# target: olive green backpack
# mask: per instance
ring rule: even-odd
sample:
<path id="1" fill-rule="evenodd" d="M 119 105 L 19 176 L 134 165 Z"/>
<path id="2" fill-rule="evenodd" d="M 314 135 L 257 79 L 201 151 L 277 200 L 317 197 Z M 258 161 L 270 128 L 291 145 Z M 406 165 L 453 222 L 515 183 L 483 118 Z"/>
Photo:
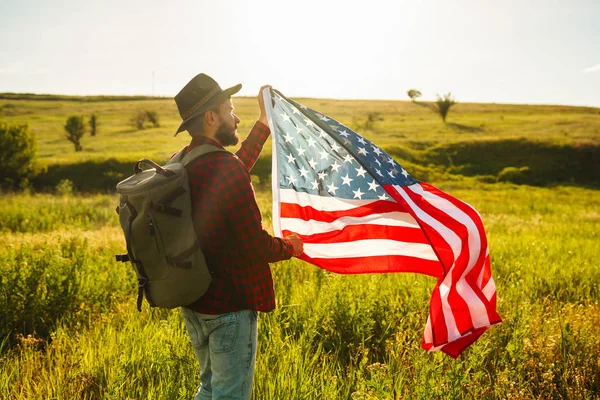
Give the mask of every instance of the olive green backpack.
<path id="1" fill-rule="evenodd" d="M 116 255 L 117 261 L 131 262 L 136 273 L 138 282 L 137 308 L 140 312 L 143 296 L 152 307 L 173 308 L 190 304 L 201 297 L 207 290 L 211 281 L 211 275 L 195 233 L 192 219 L 191 202 L 187 172 L 185 167 L 197 158 L 209 153 L 223 150 L 211 145 L 206 144 L 193 149 L 184 155 L 184 149 L 178 153 L 163 167 L 147 159 L 140 160 L 134 167 L 134 175 L 118 183 L 116 187 L 120 200 L 117 210 L 127 245 L 127 254 Z M 153 167 L 146 170 L 141 169 L 142 163 Z"/>

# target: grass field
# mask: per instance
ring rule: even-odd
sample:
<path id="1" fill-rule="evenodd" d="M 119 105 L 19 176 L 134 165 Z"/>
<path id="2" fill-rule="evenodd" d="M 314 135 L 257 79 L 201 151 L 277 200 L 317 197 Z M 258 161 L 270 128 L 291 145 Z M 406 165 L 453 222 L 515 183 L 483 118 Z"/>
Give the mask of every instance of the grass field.
<path id="1" fill-rule="evenodd" d="M 273 313 L 259 315 L 259 353 L 253 394 L 257 399 L 600 399 L 600 193 L 595 179 L 598 169 L 586 172 L 581 182 L 567 175 L 556 178 L 566 161 L 585 170 L 596 167 L 600 135 L 600 111 L 593 108 L 460 104 L 450 111 L 449 124 L 444 125 L 426 106 L 409 103 L 301 99 L 300 101 L 351 126 L 359 127 L 370 112 L 381 112 L 382 120 L 364 134 L 443 190 L 471 204 L 482 214 L 490 244 L 493 273 L 498 292 L 498 310 L 504 322 L 489 330 L 456 361 L 440 353 L 430 354 L 419 348 L 435 279 L 414 274 L 338 276 L 297 260 L 272 264 L 278 307 Z M 39 179 L 44 191 L 2 194 L 0 207 L 0 399 L 191 399 L 197 385 L 197 364 L 178 311 L 135 309 L 135 275 L 128 265 L 114 263 L 114 255 L 124 251 L 124 243 L 113 206 L 118 202 L 109 185 L 119 174 L 101 175 L 144 156 L 160 161 L 186 143 L 187 137 L 172 138 L 178 116 L 171 100 L 0 99 L 1 118 L 12 123 L 28 123 L 38 138 L 39 162 L 48 169 Z M 62 126 L 68 115 L 97 113 L 101 125 L 98 137 L 84 137 L 82 153 L 76 153 L 63 136 Z M 126 124 L 131 113 L 138 109 L 158 110 L 162 127 L 136 132 Z M 503 168 L 522 167 L 515 161 L 527 162 L 536 185 L 519 185 L 500 179 Z M 257 107 L 252 99 L 234 99 L 243 123 L 239 133 L 248 130 Z M 271 226 L 271 200 L 268 185 L 255 185 L 265 226 Z M 53 190 L 52 181 L 72 176 L 76 191 Z M 65 172 L 83 170 L 80 179 L 92 181 L 87 187 L 76 180 L 79 175 L 60 175 Z M 256 173 L 258 183 L 269 176 L 260 167 Z M 267 166 L 270 148 L 262 154 Z M 49 179 L 51 167 L 57 175 Z M 516 154 L 523 147 L 528 154 Z"/>

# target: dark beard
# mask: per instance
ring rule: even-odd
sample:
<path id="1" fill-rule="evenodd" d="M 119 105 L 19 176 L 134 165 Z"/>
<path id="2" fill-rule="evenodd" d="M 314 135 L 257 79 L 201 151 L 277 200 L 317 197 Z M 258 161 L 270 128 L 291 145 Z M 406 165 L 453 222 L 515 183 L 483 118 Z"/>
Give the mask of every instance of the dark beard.
<path id="1" fill-rule="evenodd" d="M 222 121 L 216 133 L 215 137 L 219 143 L 223 146 L 230 146 L 237 145 L 239 141 L 239 138 L 237 134 L 235 129 L 228 126 Z"/>

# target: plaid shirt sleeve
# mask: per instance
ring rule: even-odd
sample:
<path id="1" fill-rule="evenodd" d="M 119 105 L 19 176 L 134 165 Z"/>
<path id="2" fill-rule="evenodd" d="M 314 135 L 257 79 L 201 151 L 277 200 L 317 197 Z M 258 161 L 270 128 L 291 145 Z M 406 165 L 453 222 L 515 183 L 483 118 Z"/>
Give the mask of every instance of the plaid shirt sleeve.
<path id="1" fill-rule="evenodd" d="M 235 154 L 246 167 L 249 172 L 254 165 L 260 154 L 264 145 L 270 134 L 270 128 L 257 120 L 247 137 L 242 143 L 240 148 Z"/>
<path id="2" fill-rule="evenodd" d="M 238 237 L 236 241 L 240 247 L 241 252 L 254 262 L 274 262 L 291 258 L 294 249 L 288 242 L 270 235 L 262 226 L 261 215 L 255 197 L 254 191 L 250 181 L 250 174 L 239 160 L 230 157 L 227 167 L 221 171 L 229 171 L 220 177 L 220 182 L 227 182 L 227 188 L 220 193 L 228 193 L 222 197 L 221 208 L 223 214 L 228 216 L 228 222 Z M 251 274 L 252 270 L 247 272 Z"/>

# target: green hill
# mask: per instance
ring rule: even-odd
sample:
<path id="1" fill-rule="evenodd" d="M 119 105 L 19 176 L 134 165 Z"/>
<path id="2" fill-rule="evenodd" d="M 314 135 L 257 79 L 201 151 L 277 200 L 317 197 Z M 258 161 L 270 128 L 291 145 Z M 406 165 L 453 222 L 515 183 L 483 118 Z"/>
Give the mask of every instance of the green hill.
<path id="1" fill-rule="evenodd" d="M 536 185 L 568 184 L 595 187 L 600 186 L 600 108 L 582 107 L 460 103 L 451 109 L 446 125 L 434 111 L 431 103 L 400 101 L 334 100 L 322 99 L 294 99 L 336 119 L 360 133 L 387 151 L 420 180 L 461 179 L 464 175 L 488 182 L 506 181 Z M 190 140 L 185 132 L 174 139 L 173 134 L 179 122 L 179 117 L 173 100 L 164 98 L 101 96 L 86 97 L 0 93 L 0 118 L 10 123 L 28 124 L 37 137 L 40 173 L 33 183 L 39 188 L 53 187 L 62 179 L 70 179 L 80 191 L 111 191 L 117 182 L 130 174 L 132 163 L 144 157 L 163 162 Z M 87 135 L 82 139 L 83 152 L 75 152 L 72 144 L 65 139 L 63 127 L 68 115 L 90 116 L 93 112 L 99 119 L 99 133 L 94 137 Z M 242 120 L 238 130 L 243 138 L 259 113 L 255 98 L 234 97 L 237 114 Z M 136 112 L 157 111 L 160 118 L 160 127 L 137 130 L 128 122 Z M 263 182 L 269 181 L 271 148 L 269 140 L 260 159 L 252 172 Z"/>

